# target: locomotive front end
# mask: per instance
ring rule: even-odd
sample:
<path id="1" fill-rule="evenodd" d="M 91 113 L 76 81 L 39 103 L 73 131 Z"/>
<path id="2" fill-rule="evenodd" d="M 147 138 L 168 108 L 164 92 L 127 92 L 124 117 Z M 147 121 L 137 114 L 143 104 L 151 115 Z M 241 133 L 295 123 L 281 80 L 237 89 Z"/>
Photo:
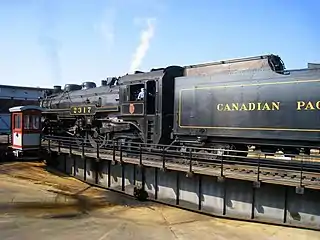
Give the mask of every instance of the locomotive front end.
<path id="1" fill-rule="evenodd" d="M 55 87 L 53 92 L 50 93 L 42 99 L 40 104 L 45 110 L 43 114 L 43 131 L 54 135 L 65 136 L 71 136 L 76 138 L 78 145 L 82 141 L 88 141 L 94 148 L 98 144 L 103 145 L 107 140 L 108 135 L 105 129 L 108 119 L 110 119 L 119 112 L 118 99 L 119 101 L 119 88 L 117 82 L 118 78 L 109 78 L 107 81 L 103 79 L 101 87 L 97 87 L 94 82 L 85 82 L 81 85 L 73 84 L 66 84 L 63 90 L 59 87 Z"/>

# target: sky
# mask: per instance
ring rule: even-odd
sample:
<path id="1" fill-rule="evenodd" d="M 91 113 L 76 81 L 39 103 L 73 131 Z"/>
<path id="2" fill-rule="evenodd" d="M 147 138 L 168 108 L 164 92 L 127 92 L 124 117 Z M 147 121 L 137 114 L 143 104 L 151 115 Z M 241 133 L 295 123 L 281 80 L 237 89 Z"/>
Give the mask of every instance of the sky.
<path id="1" fill-rule="evenodd" d="M 71 83 L 80 84 L 85 81 L 94 81 L 100 86 L 101 80 L 113 76 L 120 76 L 136 70 L 147 71 L 153 68 L 164 67 L 172 65 L 187 65 L 243 57 L 254 56 L 272 53 L 281 56 L 287 69 L 305 68 L 308 62 L 320 62 L 320 1 L 302 0 L 240 0 L 226 0 L 222 1 L 214 0 L 95 0 L 0 0 L 0 84 L 39 87 L 49 87 Z"/>

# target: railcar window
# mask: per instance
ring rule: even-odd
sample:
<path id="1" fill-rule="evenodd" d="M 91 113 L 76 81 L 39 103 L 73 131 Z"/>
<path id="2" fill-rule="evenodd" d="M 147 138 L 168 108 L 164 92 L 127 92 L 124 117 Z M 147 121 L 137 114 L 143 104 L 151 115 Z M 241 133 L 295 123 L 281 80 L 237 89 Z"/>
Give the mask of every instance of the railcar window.
<path id="1" fill-rule="evenodd" d="M 21 116 L 19 115 L 14 115 L 14 128 L 16 129 L 20 129 L 21 127 Z"/>
<path id="2" fill-rule="evenodd" d="M 33 129 L 37 130 L 38 129 L 40 128 L 40 117 L 38 116 L 32 116 L 32 125 Z"/>
<path id="3" fill-rule="evenodd" d="M 40 125 L 40 121 L 39 116 L 29 115 L 25 115 L 24 118 L 24 129 L 30 129 L 35 130 L 39 129 Z"/>
<path id="4" fill-rule="evenodd" d="M 24 129 L 30 129 L 30 124 L 31 120 L 29 115 L 25 115 L 24 118 Z"/>

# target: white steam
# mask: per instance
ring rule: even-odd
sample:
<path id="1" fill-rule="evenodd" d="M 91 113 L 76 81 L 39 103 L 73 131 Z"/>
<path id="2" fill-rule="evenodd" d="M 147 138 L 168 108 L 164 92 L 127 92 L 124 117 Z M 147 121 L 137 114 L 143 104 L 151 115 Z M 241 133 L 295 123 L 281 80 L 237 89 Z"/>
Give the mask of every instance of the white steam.
<path id="1" fill-rule="evenodd" d="M 146 18 L 147 28 L 142 31 L 141 34 L 140 38 L 140 42 L 136 50 L 131 63 L 129 72 L 132 73 L 137 70 L 138 67 L 140 67 L 140 65 L 146 53 L 149 48 L 150 44 L 150 40 L 151 40 L 154 34 L 154 23 L 155 19 L 151 18 L 147 19 Z"/>

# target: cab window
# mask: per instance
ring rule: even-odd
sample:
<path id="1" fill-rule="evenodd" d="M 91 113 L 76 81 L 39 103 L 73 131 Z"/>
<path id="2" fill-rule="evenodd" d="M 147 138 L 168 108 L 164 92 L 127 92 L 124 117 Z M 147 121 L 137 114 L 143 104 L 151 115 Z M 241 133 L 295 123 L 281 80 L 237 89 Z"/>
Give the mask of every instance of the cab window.
<path id="1" fill-rule="evenodd" d="M 139 94 L 141 91 L 141 89 L 144 89 L 144 84 L 137 84 L 133 85 L 130 85 L 129 88 L 129 101 L 136 101 L 140 100 L 138 99 Z M 141 100 L 143 99 L 139 99 Z"/>

